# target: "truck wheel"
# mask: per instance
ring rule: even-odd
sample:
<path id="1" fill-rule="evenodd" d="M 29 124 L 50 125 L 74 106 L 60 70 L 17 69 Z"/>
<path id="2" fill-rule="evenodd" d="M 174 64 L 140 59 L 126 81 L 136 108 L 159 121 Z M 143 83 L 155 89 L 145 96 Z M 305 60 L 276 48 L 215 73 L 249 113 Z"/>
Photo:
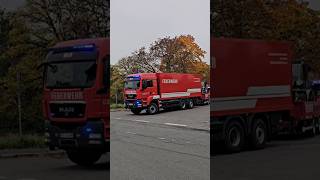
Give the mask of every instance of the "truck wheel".
<path id="1" fill-rule="evenodd" d="M 320 119 L 318 118 L 316 118 L 316 133 L 317 135 L 320 134 L 320 121 L 319 123 Z"/>
<path id="2" fill-rule="evenodd" d="M 153 115 L 151 114 L 156 114 L 158 111 L 158 107 L 155 103 L 151 103 L 147 109 L 147 113 Z"/>
<path id="3" fill-rule="evenodd" d="M 183 99 L 180 104 L 180 109 L 184 110 L 185 108 L 186 110 L 186 103 Z"/>
<path id="4" fill-rule="evenodd" d="M 81 166 L 91 166 L 99 160 L 102 155 L 102 153 L 98 152 L 87 151 L 79 150 L 68 150 L 67 153 L 68 158 L 73 162 Z"/>
<path id="5" fill-rule="evenodd" d="M 239 122 L 235 120 L 231 120 L 230 124 L 229 122 L 225 129 L 225 146 L 227 151 L 230 152 L 236 152 L 241 151 L 244 145 L 244 131 L 242 126 Z"/>
<path id="6" fill-rule="evenodd" d="M 142 110 L 140 109 L 131 109 L 131 112 L 136 115 L 139 115 Z"/>
<path id="7" fill-rule="evenodd" d="M 267 136 L 266 126 L 265 122 L 261 119 L 256 119 L 253 123 L 252 127 L 251 140 L 251 144 L 252 148 L 256 149 L 260 149 L 265 147 Z"/>
<path id="8" fill-rule="evenodd" d="M 194 107 L 194 103 L 192 99 L 188 101 L 188 108 L 191 109 Z"/>

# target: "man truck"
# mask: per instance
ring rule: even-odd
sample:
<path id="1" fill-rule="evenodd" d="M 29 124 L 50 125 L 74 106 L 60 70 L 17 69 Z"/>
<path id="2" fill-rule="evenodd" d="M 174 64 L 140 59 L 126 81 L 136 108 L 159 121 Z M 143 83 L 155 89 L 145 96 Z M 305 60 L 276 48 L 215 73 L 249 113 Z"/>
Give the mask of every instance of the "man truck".
<path id="1" fill-rule="evenodd" d="M 177 108 L 177 107 L 183 109 L 189 108 L 193 108 L 195 104 L 203 102 L 204 98 L 202 89 L 201 79 L 200 75 L 191 74 L 173 73 L 142 73 L 138 74 L 132 74 L 127 76 L 125 83 L 124 93 L 125 97 L 125 106 L 131 110 L 135 114 L 139 114 L 142 110 L 146 109 L 148 114 L 154 114 L 158 112 L 160 108 L 164 109 Z"/>
<path id="2" fill-rule="evenodd" d="M 58 43 L 53 47 L 49 49 L 44 64 L 43 114 L 46 121 L 46 131 L 47 141 L 50 149 L 53 150 L 57 148 L 65 150 L 70 160 L 80 165 L 92 165 L 105 153 L 109 151 L 110 130 L 109 99 L 109 62 L 110 58 L 109 51 L 109 40 L 104 38 L 98 38 L 96 39 L 86 39 L 67 41 Z"/>
<path id="3" fill-rule="evenodd" d="M 302 134 L 308 133 L 312 135 L 319 130 L 319 100 L 317 91 L 311 83 L 314 78 L 312 68 L 302 61 L 294 61 L 294 55 L 291 43 L 287 42 L 252 40 L 217 38 L 211 38 L 211 45 L 211 115 L 210 113 L 211 135 L 214 143 L 218 141 L 222 143 L 227 151 L 232 152 L 240 151 L 246 146 L 256 149 L 263 148 L 268 140 L 279 133 Z"/>

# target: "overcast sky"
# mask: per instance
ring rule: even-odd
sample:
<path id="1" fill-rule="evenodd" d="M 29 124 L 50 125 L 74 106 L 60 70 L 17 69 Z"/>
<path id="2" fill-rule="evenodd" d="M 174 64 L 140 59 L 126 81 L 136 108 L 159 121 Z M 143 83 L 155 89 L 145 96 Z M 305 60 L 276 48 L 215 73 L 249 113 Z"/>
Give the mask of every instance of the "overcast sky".
<path id="1" fill-rule="evenodd" d="M 209 44 L 210 34 L 209 14 L 210 10 L 209 5 L 210 0 L 131 0 L 111 0 L 111 63 L 114 64 L 121 58 L 127 56 L 132 52 L 143 46 L 148 46 L 157 39 L 167 36 L 173 37 L 184 34 L 189 34 L 195 37 L 196 41 L 202 49 L 208 52 L 209 51 L 210 43 Z M 207 53 L 205 60 L 209 63 L 209 54 Z"/>
<path id="2" fill-rule="evenodd" d="M 313 7 L 315 9 L 320 10 L 320 0 L 309 0 L 310 6 L 311 7 Z"/>

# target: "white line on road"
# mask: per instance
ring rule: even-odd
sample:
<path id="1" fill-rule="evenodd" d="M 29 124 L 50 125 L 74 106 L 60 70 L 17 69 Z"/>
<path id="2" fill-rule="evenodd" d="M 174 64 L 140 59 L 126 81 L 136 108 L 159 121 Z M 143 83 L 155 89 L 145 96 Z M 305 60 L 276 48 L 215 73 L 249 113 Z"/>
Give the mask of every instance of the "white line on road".
<path id="1" fill-rule="evenodd" d="M 127 132 L 127 134 L 132 134 L 136 135 L 136 133 L 131 132 Z"/>
<path id="2" fill-rule="evenodd" d="M 141 120 L 130 120 L 133 121 L 138 122 L 149 123 L 151 121 Z"/>
<path id="3" fill-rule="evenodd" d="M 164 123 L 167 125 L 173 126 L 186 127 L 187 127 L 187 125 L 181 124 L 168 123 Z"/>
<path id="4" fill-rule="evenodd" d="M 120 120 L 122 118 L 117 117 L 119 118 L 114 118 Z"/>
<path id="5" fill-rule="evenodd" d="M 165 140 L 166 138 L 159 137 L 160 140 Z"/>

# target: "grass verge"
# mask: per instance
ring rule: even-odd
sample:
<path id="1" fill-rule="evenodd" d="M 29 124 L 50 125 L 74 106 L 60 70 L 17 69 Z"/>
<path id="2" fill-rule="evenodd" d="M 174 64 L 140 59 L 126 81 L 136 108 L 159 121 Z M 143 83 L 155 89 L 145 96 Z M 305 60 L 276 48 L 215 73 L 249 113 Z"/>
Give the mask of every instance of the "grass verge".
<path id="1" fill-rule="evenodd" d="M 18 135 L 8 134 L 10 135 L 1 135 L 0 138 L 0 150 L 7 149 L 15 149 L 34 148 L 42 148 L 46 147 L 45 140 L 46 139 L 42 136 L 36 135 L 24 135 L 21 137 Z"/>
<path id="2" fill-rule="evenodd" d="M 112 109 L 118 109 L 125 108 L 124 104 L 111 104 L 110 107 Z"/>

